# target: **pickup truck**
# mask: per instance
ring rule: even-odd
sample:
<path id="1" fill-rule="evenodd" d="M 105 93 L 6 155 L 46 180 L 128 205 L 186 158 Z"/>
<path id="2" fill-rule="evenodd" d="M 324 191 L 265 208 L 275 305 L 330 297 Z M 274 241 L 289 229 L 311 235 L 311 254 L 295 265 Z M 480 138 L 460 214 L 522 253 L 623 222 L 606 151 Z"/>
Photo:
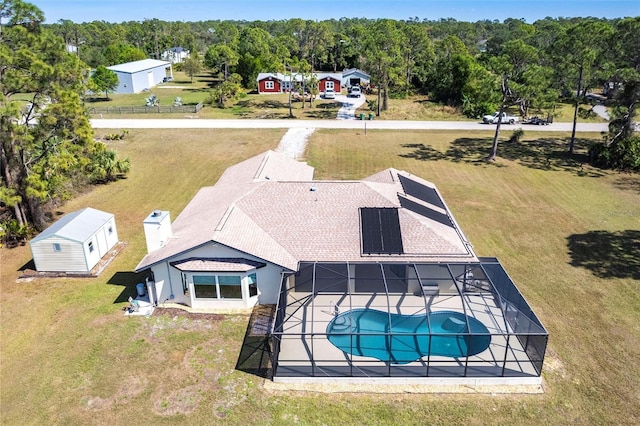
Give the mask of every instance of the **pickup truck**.
<path id="1" fill-rule="evenodd" d="M 519 118 L 515 116 L 511 116 L 504 112 L 502 113 L 501 123 L 506 124 L 514 124 L 519 122 Z M 497 112 L 492 115 L 484 115 L 482 121 L 486 124 L 497 124 L 499 119 L 499 113 Z"/>

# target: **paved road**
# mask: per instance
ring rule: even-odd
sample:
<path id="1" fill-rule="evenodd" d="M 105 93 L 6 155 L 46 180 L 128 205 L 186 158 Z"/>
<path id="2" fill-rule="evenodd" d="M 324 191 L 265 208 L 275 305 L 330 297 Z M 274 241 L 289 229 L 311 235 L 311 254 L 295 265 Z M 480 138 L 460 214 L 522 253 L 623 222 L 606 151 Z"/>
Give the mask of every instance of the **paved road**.
<path id="1" fill-rule="evenodd" d="M 192 129 L 220 129 L 279 128 L 285 129 L 296 128 L 339 129 L 355 129 L 416 130 L 484 130 L 490 132 L 495 132 L 495 125 L 487 125 L 476 122 L 448 121 L 366 120 L 315 120 L 281 119 L 245 120 L 241 119 L 223 120 L 191 118 L 193 119 L 91 119 L 91 125 L 96 129 L 148 129 L 155 128 L 164 129 L 169 128 Z M 501 131 L 507 132 L 519 128 L 532 131 L 549 131 L 570 132 L 572 128 L 572 123 L 562 123 L 557 122 L 544 126 L 519 124 L 515 125 L 501 125 Z M 604 123 L 578 123 L 576 131 L 585 132 L 608 132 L 608 125 Z"/>

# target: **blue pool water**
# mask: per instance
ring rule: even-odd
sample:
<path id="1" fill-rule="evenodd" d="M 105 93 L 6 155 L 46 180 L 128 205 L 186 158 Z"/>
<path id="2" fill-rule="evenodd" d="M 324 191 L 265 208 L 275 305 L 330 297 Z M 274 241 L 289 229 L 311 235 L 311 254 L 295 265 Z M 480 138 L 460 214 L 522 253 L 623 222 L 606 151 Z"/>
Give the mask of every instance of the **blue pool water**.
<path id="1" fill-rule="evenodd" d="M 335 316 L 327 326 L 327 337 L 331 343 L 346 353 L 374 358 L 395 364 L 407 364 L 428 355 L 457 358 L 475 355 L 487 349 L 491 340 L 488 329 L 478 320 L 458 312 L 450 311 L 434 312 L 427 315 L 409 315 L 393 314 L 373 309 L 354 309 Z M 392 329 L 392 335 L 384 335 Z M 429 322 L 431 326 L 431 339 L 429 328 Z M 470 335 L 465 333 L 475 333 Z"/>

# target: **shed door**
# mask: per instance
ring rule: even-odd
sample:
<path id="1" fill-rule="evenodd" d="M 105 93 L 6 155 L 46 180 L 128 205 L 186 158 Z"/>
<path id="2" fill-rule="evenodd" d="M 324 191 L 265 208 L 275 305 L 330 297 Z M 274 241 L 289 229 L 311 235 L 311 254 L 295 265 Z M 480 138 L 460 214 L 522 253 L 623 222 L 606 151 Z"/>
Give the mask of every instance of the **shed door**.
<path id="1" fill-rule="evenodd" d="M 148 88 L 150 88 L 154 86 L 154 82 L 153 73 L 152 71 L 149 71 L 147 75 L 148 79 Z"/>

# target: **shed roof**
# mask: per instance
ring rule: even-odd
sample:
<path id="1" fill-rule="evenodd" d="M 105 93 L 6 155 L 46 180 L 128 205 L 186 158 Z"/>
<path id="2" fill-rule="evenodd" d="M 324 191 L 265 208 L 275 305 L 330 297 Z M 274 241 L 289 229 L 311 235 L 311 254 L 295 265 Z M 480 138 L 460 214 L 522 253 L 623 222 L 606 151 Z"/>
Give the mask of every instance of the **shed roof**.
<path id="1" fill-rule="evenodd" d="M 143 60 L 135 61 L 106 67 L 110 70 L 117 72 L 126 73 L 131 74 L 155 68 L 162 67 L 170 66 L 171 62 L 152 59 L 145 59 Z"/>
<path id="2" fill-rule="evenodd" d="M 114 215 L 106 212 L 88 207 L 84 209 L 69 213 L 65 215 L 30 241 L 33 243 L 54 236 L 82 243 L 86 241 L 111 219 Z"/>

